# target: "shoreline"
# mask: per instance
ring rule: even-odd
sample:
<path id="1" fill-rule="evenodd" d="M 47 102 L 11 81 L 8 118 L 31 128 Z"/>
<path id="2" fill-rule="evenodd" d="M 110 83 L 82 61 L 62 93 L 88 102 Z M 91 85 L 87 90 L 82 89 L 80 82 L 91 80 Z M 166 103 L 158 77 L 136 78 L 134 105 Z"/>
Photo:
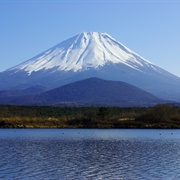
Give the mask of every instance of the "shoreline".
<path id="1" fill-rule="evenodd" d="M 50 129 L 64 128 L 71 129 L 69 128 L 77 129 L 75 128 L 86 129 L 180 129 L 180 108 L 172 105 L 157 105 L 153 107 L 133 107 L 129 108 L 115 107 L 65 107 L 43 106 L 7 106 L 3 105 L 5 106 L 0 106 L 0 128 L 30 128 L 28 129 L 37 128 L 52 128 Z"/>

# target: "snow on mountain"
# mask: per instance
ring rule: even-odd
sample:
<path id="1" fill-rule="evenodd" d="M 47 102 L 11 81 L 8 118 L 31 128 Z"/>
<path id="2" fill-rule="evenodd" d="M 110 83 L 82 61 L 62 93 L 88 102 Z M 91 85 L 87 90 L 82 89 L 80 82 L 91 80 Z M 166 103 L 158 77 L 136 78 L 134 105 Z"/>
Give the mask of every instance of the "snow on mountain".
<path id="1" fill-rule="evenodd" d="M 23 63 L 8 70 L 23 70 L 31 74 L 32 72 L 36 72 L 42 70 L 46 70 L 55 68 L 56 70 L 63 71 L 74 71 L 74 72 L 87 70 L 90 68 L 94 68 L 96 69 L 105 65 L 111 62 L 112 63 L 116 64 L 120 63 L 139 71 L 143 71 L 144 67 L 148 68 L 152 68 L 158 71 L 159 69 L 154 65 L 140 56 L 135 53 L 123 45 L 119 42 L 118 42 L 106 33 L 90 32 L 86 32 L 75 36 L 59 44 L 39 55 Z"/>
<path id="2" fill-rule="evenodd" d="M 107 80 L 121 81 L 129 83 L 153 94 L 158 97 L 170 100 L 180 101 L 180 78 L 170 73 L 148 61 L 119 42 L 106 33 L 90 32 L 84 32 L 62 42 L 42 53 L 29 60 L 22 63 L 5 71 L 0 73 L 0 90 L 18 88 L 26 88 L 38 85 L 53 88 L 59 87 L 66 84 L 93 77 L 95 77 Z"/>

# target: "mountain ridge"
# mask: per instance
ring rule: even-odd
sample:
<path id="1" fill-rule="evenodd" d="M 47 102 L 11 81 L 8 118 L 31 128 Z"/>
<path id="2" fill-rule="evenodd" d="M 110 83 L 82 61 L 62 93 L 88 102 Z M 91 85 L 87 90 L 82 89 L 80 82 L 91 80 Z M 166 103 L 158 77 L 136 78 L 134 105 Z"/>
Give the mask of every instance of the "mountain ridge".
<path id="1" fill-rule="evenodd" d="M 150 106 L 155 105 L 159 103 L 164 103 L 166 102 L 145 91 L 139 88 L 124 82 L 105 80 L 94 77 L 88 79 L 82 80 L 62 86 L 36 95 L 29 95 L 14 97 L 7 99 L 7 104 L 14 104 L 37 105 L 61 105 L 90 106 L 94 105 L 97 106 L 119 106 L 123 107 L 142 106 Z"/>
<path id="2" fill-rule="evenodd" d="M 160 70 L 154 64 L 146 60 L 119 42 L 106 33 L 91 32 L 87 32 L 83 33 L 77 35 L 62 42 L 29 60 L 16 66 L 9 69 L 6 71 L 17 70 L 23 70 L 30 74 L 35 71 L 46 70 L 50 69 L 57 68 L 57 70 L 68 71 L 75 71 L 73 72 L 86 70 L 89 68 L 97 68 L 105 65 L 109 62 L 116 63 L 121 63 L 126 65 L 139 71 L 141 66 L 152 67 L 157 70 Z M 134 57 L 138 57 L 138 62 Z"/>
<path id="3" fill-rule="evenodd" d="M 36 56 L 35 57 L 16 66 L 8 69 L 0 74 L 0 90 L 18 88 L 26 88 L 37 85 L 44 86 L 51 89 L 58 87 L 84 79 L 95 77 L 108 80 L 121 81 L 129 83 L 155 95 L 161 98 L 176 101 L 180 101 L 180 78 L 153 64 L 131 50 L 107 34 L 108 33 L 87 32 L 86 33 L 82 33 L 66 40 Z"/>

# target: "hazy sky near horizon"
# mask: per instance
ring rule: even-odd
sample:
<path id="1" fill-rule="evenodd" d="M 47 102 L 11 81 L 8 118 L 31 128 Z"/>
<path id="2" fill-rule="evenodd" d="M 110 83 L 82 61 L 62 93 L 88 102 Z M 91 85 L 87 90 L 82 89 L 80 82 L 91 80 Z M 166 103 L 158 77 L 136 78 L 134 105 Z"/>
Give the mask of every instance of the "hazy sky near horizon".
<path id="1" fill-rule="evenodd" d="M 25 61 L 61 42 L 84 31 L 88 32 L 89 31 L 106 32 L 114 38 L 149 61 L 180 77 L 180 0 L 90 0 L 7 0 L 0 0 L 0 72 Z"/>

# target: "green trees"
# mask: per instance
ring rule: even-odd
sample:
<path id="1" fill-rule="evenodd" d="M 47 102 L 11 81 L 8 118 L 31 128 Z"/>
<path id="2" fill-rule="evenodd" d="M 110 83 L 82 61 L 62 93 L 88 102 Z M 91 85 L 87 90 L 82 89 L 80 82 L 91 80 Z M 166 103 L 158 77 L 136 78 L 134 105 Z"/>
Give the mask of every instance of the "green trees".
<path id="1" fill-rule="evenodd" d="M 0 106 L 0 128 L 6 128 L 10 127 L 19 128 L 54 128 L 180 128 L 180 107 L 175 106 L 166 104 L 167 105 L 157 105 L 153 107 L 144 108 L 136 107 L 127 108 L 115 107 L 65 107 L 43 106 Z"/>
<path id="2" fill-rule="evenodd" d="M 174 128 L 180 128 L 180 108 L 173 105 L 167 104 L 163 104 L 161 105 L 157 105 L 151 108 L 148 108 L 144 113 L 139 115 L 136 119 L 136 121 L 145 123 L 146 125 L 148 124 L 153 127 L 155 126 L 157 127 Z"/>

